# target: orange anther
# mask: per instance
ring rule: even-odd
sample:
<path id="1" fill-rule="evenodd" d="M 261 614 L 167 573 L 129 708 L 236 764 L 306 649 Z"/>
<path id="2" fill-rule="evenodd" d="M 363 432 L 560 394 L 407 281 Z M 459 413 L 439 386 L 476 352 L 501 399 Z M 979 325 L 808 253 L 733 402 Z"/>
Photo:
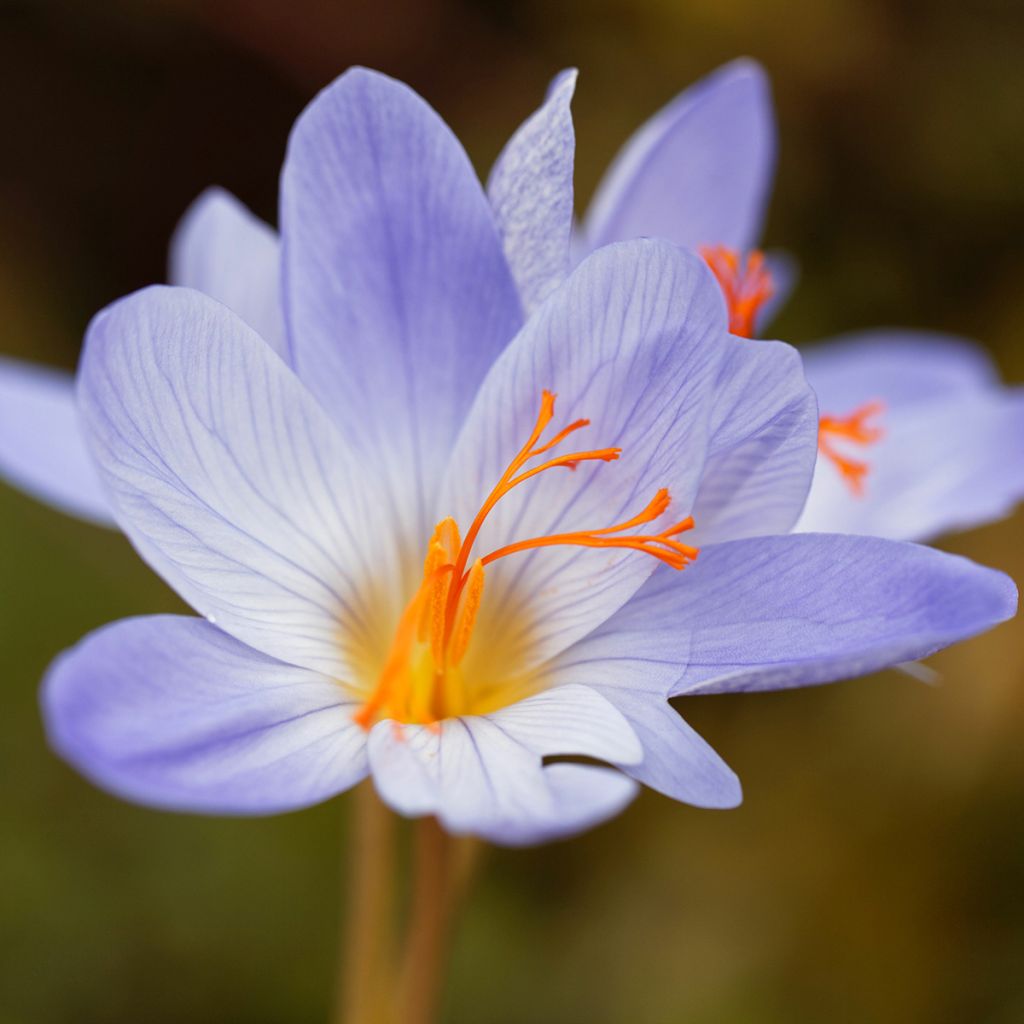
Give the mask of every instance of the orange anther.
<path id="1" fill-rule="evenodd" d="M 765 302 L 774 295 L 775 289 L 771 274 L 766 265 L 763 253 L 754 249 L 743 259 L 736 251 L 725 246 L 700 246 L 699 252 L 716 277 L 726 302 L 729 316 L 729 329 L 732 334 L 751 339 L 755 334 L 757 316 Z"/>
<path id="2" fill-rule="evenodd" d="M 453 518 L 443 519 L 434 530 L 425 556 L 422 582 L 400 618 L 392 644 L 373 691 L 353 719 L 367 730 L 381 716 L 424 722 L 429 726 L 450 712 L 451 701 L 460 702 L 459 665 L 469 648 L 484 592 L 485 566 L 509 555 L 536 548 L 559 545 L 636 550 L 680 570 L 697 558 L 698 550 L 674 539 L 694 526 L 689 516 L 652 535 L 632 534 L 625 532 L 654 521 L 667 511 L 672 500 L 667 489 L 659 489 L 644 509 L 625 521 L 608 527 L 532 538 L 511 544 L 476 559 L 467 571 L 473 547 L 487 516 L 504 495 L 528 480 L 552 468 L 574 468 L 583 462 L 613 462 L 621 456 L 621 448 L 613 447 L 569 452 L 525 468 L 530 461 L 546 454 L 572 434 L 590 424 L 588 419 L 575 420 L 542 445 L 541 438 L 554 416 L 555 394 L 545 390 L 534 428 L 476 514 L 463 539 Z"/>
<path id="3" fill-rule="evenodd" d="M 853 458 L 837 450 L 834 442 L 841 441 L 861 446 L 873 444 L 883 437 L 884 431 L 876 425 L 870 425 L 867 420 L 884 412 L 884 403 L 876 400 L 866 403 L 844 417 L 822 415 L 819 422 L 818 449 L 820 454 L 828 459 L 840 473 L 854 496 L 863 496 L 865 479 L 871 469 L 867 462 Z"/>

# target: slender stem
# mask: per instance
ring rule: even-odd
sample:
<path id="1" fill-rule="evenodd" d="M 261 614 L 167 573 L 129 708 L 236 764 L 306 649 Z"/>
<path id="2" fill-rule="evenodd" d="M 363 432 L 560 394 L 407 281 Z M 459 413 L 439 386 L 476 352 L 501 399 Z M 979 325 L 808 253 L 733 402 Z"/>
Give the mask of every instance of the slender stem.
<path id="1" fill-rule="evenodd" d="M 347 920 L 340 962 L 333 1020 L 334 1024 L 385 1024 L 389 1018 L 385 998 L 392 988 L 390 975 L 393 944 L 394 885 L 395 871 L 395 817 L 378 799 L 371 783 L 367 780 L 355 793 L 355 828 L 351 845 L 349 890 L 345 909 Z"/>
<path id="2" fill-rule="evenodd" d="M 443 981 L 455 915 L 467 888 L 479 843 L 452 838 L 431 817 L 417 821 L 415 828 L 414 870 L 411 911 L 400 977 L 397 1020 L 403 1024 L 435 1024 L 443 988 Z"/>

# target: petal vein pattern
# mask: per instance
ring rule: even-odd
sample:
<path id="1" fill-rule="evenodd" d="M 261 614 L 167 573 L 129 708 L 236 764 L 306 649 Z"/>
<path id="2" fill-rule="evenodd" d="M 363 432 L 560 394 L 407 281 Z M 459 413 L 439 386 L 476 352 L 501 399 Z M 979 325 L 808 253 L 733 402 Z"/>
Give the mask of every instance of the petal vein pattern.
<path id="1" fill-rule="evenodd" d="M 290 140 L 282 182 L 286 314 L 293 365 L 360 457 L 373 464 L 386 486 L 377 521 L 387 519 L 408 544 L 420 545 L 431 529 L 436 490 L 459 426 L 486 371 L 521 323 L 520 304 L 489 204 L 461 145 L 436 113 L 409 88 L 380 74 L 354 68 L 321 93 L 298 119 Z"/>
<path id="2" fill-rule="evenodd" d="M 480 532 L 481 550 L 498 550 L 526 536 L 551 536 L 630 519 L 661 487 L 670 491 L 676 521 L 693 509 L 711 460 L 729 460 L 722 490 L 703 499 L 710 529 L 725 512 L 715 500 L 727 493 L 765 496 L 756 481 L 771 482 L 770 509 L 759 517 L 760 532 L 769 532 L 781 507 L 788 526 L 799 514 L 813 467 L 816 438 L 815 404 L 794 351 L 780 345 L 741 346 L 728 335 L 723 303 L 715 281 L 701 259 L 666 243 L 647 240 L 609 246 L 587 259 L 531 319 L 494 366 L 470 413 L 447 472 L 440 508 L 461 522 L 471 521 L 481 494 L 488 492 L 529 433 L 536 413 L 536 394 L 555 383 L 564 420 L 593 419 L 601 444 L 621 449 L 624 457 L 610 465 L 584 464 L 571 473 L 547 474 L 507 496 L 494 508 Z M 540 662 L 576 640 L 618 608 L 650 573 L 654 562 L 617 551 L 584 552 L 556 548 L 530 552 L 496 569 L 489 584 L 492 614 L 516 617 L 526 611 L 531 639 L 528 661 Z M 706 524 L 698 519 L 695 537 Z"/>
<path id="3" fill-rule="evenodd" d="M 575 142 L 570 106 L 576 79 L 575 69 L 562 72 L 552 84 L 544 105 L 529 118 L 510 139 L 497 160 L 488 181 L 488 193 L 502 237 L 506 254 L 527 312 L 531 312 L 567 276 L 570 265 L 570 246 L 573 227 L 573 179 Z"/>
<path id="4" fill-rule="evenodd" d="M 344 644 L 366 629 L 364 598 L 368 578 L 388 581 L 395 570 L 395 552 L 372 531 L 373 485 L 340 441 L 326 416 L 264 342 L 227 308 L 188 289 L 150 288 L 116 304 L 92 321 L 78 385 L 88 437 L 112 496 L 118 521 L 141 553 L 197 610 L 252 647 L 298 665 L 343 678 L 350 670 Z"/>

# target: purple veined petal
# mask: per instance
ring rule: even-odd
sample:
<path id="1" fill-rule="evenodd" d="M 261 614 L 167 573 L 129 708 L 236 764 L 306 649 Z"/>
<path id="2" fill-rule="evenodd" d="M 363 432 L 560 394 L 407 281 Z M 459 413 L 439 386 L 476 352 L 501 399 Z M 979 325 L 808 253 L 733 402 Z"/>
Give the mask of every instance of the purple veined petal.
<path id="1" fill-rule="evenodd" d="M 998 383 L 998 374 L 989 357 L 980 346 L 963 338 L 932 332 L 901 329 L 877 329 L 847 334 L 801 349 L 807 378 L 817 395 L 823 414 L 844 415 L 866 402 L 880 399 L 893 409 L 908 403 L 955 395 L 990 387 Z"/>
<path id="2" fill-rule="evenodd" d="M 404 725 L 382 720 L 370 732 L 368 751 L 373 778 L 381 798 L 400 814 L 416 817 L 433 813 L 448 831 L 458 834 L 473 834 L 502 845 L 528 845 L 565 835 L 591 826 L 619 811 L 632 797 L 636 787 L 606 769 L 591 769 L 602 774 L 585 776 L 560 769 L 584 767 L 575 765 L 543 766 L 541 757 L 514 739 L 491 716 L 446 719 L 435 727 Z"/>
<path id="3" fill-rule="evenodd" d="M 817 432 L 816 408 L 795 351 L 779 344 L 739 342 L 727 333 L 721 293 L 700 257 L 668 243 L 646 240 L 609 246 L 591 256 L 528 322 L 486 379 L 453 454 L 437 515 L 453 514 L 464 530 L 534 428 L 543 389 L 557 393 L 556 416 L 547 436 L 583 416 L 593 422 L 561 445 L 557 452 L 612 447 L 624 449 L 618 461 L 551 470 L 526 482 L 500 501 L 485 522 L 474 551 L 481 556 L 521 539 L 609 527 L 637 516 L 661 488 L 669 489 L 674 503 L 659 523 L 661 530 L 686 516 L 698 496 L 708 514 L 707 530 L 725 514 L 718 501 L 726 495 L 758 500 L 757 532 L 791 526 L 800 512 L 813 469 Z M 562 546 L 518 553 L 488 567 L 488 595 L 480 611 L 503 629 L 518 631 L 511 648 L 524 669 L 554 656 L 603 621 L 637 589 L 653 569 L 653 559 L 633 551 Z M 719 485 L 708 477 L 706 462 L 722 469 Z"/>
<path id="4" fill-rule="evenodd" d="M 367 774 L 366 733 L 351 720 L 351 699 L 337 682 L 257 653 L 202 620 L 169 615 L 120 620 L 93 633 L 54 661 L 45 680 L 41 700 L 50 743 L 58 753 L 94 783 L 128 800 L 167 809 L 216 814 L 270 814 L 315 804 L 353 786 Z"/>
<path id="5" fill-rule="evenodd" d="M 203 192 L 189 207 L 176 228 L 170 247 L 169 283 L 201 291 L 229 307 L 256 331 L 283 358 L 287 358 L 280 285 L 280 248 L 276 231 L 253 214 L 238 200 L 224 189 L 213 187 Z"/>
<path id="6" fill-rule="evenodd" d="M 409 88 L 383 75 L 357 68 L 346 73 L 317 97 L 298 120 L 291 136 L 282 181 L 281 219 L 284 248 L 286 317 L 294 366 L 360 456 L 383 477 L 388 497 L 379 514 L 394 519 L 407 544 L 425 544 L 434 525 L 432 514 L 438 484 L 454 440 L 482 378 L 521 323 L 520 303 L 488 202 L 462 147 L 438 115 Z"/>
<path id="7" fill-rule="evenodd" d="M 1024 497 L 1024 388 L 971 390 L 966 387 L 948 396 L 903 403 L 892 401 L 877 418 L 883 429 L 883 437 L 866 447 L 848 446 L 843 450 L 870 466 L 860 494 L 853 494 L 837 468 L 826 457 L 819 458 L 807 504 L 797 526 L 798 531 L 866 534 L 898 540 L 926 541 L 945 533 L 975 527 L 1007 516 Z"/>
<path id="8" fill-rule="evenodd" d="M 1017 589 L 1005 575 L 961 558 L 921 546 L 868 537 L 817 534 L 754 538 L 705 548 L 696 563 L 680 574 L 659 570 L 623 610 L 624 624 L 618 624 L 618 641 L 628 649 L 644 650 L 649 639 L 674 628 L 689 635 L 672 695 L 778 689 L 842 680 L 920 658 L 986 630 L 1014 615 Z"/>
<path id="9" fill-rule="evenodd" d="M 619 765 L 637 764 L 642 758 L 641 747 L 628 721 L 605 697 L 587 686 L 568 683 L 546 690 L 496 711 L 486 716 L 507 734 L 529 750 L 541 757 L 567 755 L 592 757 Z"/>
<path id="10" fill-rule="evenodd" d="M 574 206 L 573 180 L 575 139 L 570 106 L 578 72 L 571 68 L 554 78 L 543 105 L 523 123 L 501 152 L 490 174 L 487 190 L 502 239 L 506 256 L 520 293 L 524 308 L 529 314 L 567 277 L 571 265 L 570 244 L 573 228 Z"/>
<path id="11" fill-rule="evenodd" d="M 635 781 L 620 772 L 599 766 L 564 763 L 556 763 L 544 767 L 543 776 L 551 794 L 554 809 L 548 821 L 528 829 L 509 830 L 505 838 L 506 845 L 520 846 L 566 838 L 602 824 L 624 811 L 638 794 L 639 788 Z"/>
<path id="12" fill-rule="evenodd" d="M 726 64 L 679 95 L 637 131 L 618 154 L 599 187 L 586 218 L 584 231 L 591 247 L 640 236 L 662 237 L 689 248 L 718 244 L 743 252 L 757 243 L 775 168 L 776 134 L 768 81 L 762 67 L 748 59 Z"/>
<path id="13" fill-rule="evenodd" d="M 731 809 L 742 803 L 742 790 L 738 777 L 717 753 L 681 716 L 665 699 L 652 700 L 648 695 L 634 692 L 626 685 L 617 685 L 599 690 L 624 714 L 639 738 L 645 755 L 639 764 L 622 766 L 624 771 L 639 782 L 673 799 L 699 807 L 713 809 Z"/>
<path id="14" fill-rule="evenodd" d="M 338 436 L 334 426 L 290 370 L 251 329 L 221 303 L 190 289 L 154 287 L 122 299 L 97 316 L 89 327 L 79 378 L 79 399 L 88 440 L 110 494 L 117 520 L 146 560 L 202 614 L 242 641 L 274 657 L 342 679 L 349 676 L 351 648 L 366 627 L 367 580 L 387 585 L 394 567 L 391 546 L 376 526 L 372 485 Z"/>
<path id="15" fill-rule="evenodd" d="M 99 525 L 113 527 L 115 522 L 94 464 L 85 444 L 74 391 L 74 379 L 70 373 L 0 357 L 0 476 L 36 498 L 61 510 Z"/>
<path id="16" fill-rule="evenodd" d="M 638 781 L 674 799 L 702 807 L 723 808 L 739 805 L 742 791 L 734 772 L 667 702 L 671 689 L 684 675 L 689 659 L 690 636 L 685 627 L 663 615 L 649 616 L 646 602 L 633 599 L 603 624 L 544 667 L 545 683 L 556 691 L 575 682 L 600 693 L 626 717 L 640 741 L 644 756 L 639 763 L 612 762 Z"/>
<path id="17" fill-rule="evenodd" d="M 692 510 L 696 526 L 689 539 L 698 546 L 746 537 L 788 532 L 797 522 L 806 500 L 817 461 L 818 407 L 802 371 L 798 352 L 785 343 L 734 338 L 716 386 L 708 451 L 700 488 Z"/>

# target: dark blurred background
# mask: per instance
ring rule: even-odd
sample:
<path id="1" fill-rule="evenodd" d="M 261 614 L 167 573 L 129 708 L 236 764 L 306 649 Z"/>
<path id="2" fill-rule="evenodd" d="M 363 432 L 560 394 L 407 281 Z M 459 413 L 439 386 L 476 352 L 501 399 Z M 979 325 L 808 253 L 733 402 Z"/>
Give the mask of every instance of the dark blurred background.
<path id="1" fill-rule="evenodd" d="M 797 343 L 855 327 L 905 323 L 982 338 L 1011 381 L 1024 381 L 1024 8 L 1015 0 L 795 0 L 784 5 L 755 0 L 352 0 L 179 0 L 1 3 L 0 351 L 72 368 L 88 316 L 117 295 L 163 278 L 167 240 L 182 209 L 206 184 L 221 183 L 271 221 L 288 125 L 316 90 L 353 62 L 375 66 L 412 83 L 455 127 L 482 173 L 560 67 L 579 65 L 577 190 L 585 201 L 616 147 L 641 120 L 692 80 L 738 54 L 759 58 L 773 77 L 783 137 L 778 186 L 765 241 L 794 251 L 804 270 L 800 288 L 774 333 Z M 924 1024 L 1024 1022 L 1024 623 L 1015 623 L 933 660 L 945 682 L 933 688 L 893 674 L 808 692 L 691 700 L 684 711 L 743 776 L 747 803 L 734 813 L 699 812 L 648 793 L 615 823 L 568 844 L 491 855 L 455 950 L 446 1019 L 456 1024 Z M 0 730 L 0 1024 L 320 1024 L 328 1010 L 348 801 L 274 819 L 241 822 L 159 814 L 123 804 L 91 788 L 46 751 L 36 708 L 36 684 L 51 655 L 97 625 L 124 614 L 179 609 L 178 602 L 117 535 L 71 521 L 0 485 L 0 647 L 4 661 Z M 1024 578 L 1023 514 L 950 541 L 947 546 Z"/>

